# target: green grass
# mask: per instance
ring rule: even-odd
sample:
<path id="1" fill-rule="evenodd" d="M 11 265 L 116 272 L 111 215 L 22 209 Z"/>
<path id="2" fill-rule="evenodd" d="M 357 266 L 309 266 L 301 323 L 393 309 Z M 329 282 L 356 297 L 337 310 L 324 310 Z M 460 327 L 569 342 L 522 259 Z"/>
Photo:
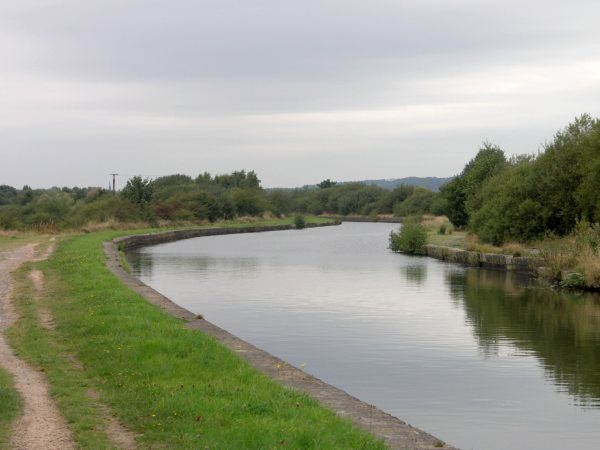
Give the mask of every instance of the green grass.
<path id="1" fill-rule="evenodd" d="M 52 392 L 73 428 L 75 437 L 81 448 L 104 448 L 108 444 L 98 425 L 100 421 L 96 405 L 84 394 L 90 385 L 99 391 L 103 399 L 130 429 L 141 434 L 139 441 L 141 448 L 203 448 L 236 449 L 249 448 L 382 449 L 384 444 L 318 404 L 307 396 L 284 388 L 258 372 L 211 337 L 184 328 L 181 321 L 166 315 L 123 286 L 105 267 L 101 243 L 124 233 L 112 231 L 64 238 L 50 260 L 36 265 L 46 274 L 47 286 L 44 301 L 52 310 L 57 326 L 55 331 L 42 330 L 34 321 L 35 301 L 28 301 L 27 285 L 21 286 L 18 303 L 25 317 L 10 331 L 11 343 L 26 357 L 45 370 L 52 385 Z M 74 354 L 86 370 L 75 369 L 64 354 Z M 19 275 L 23 284 L 25 271 Z"/>
<path id="2" fill-rule="evenodd" d="M 0 448 L 7 448 L 10 437 L 9 435 L 10 427 L 13 421 L 21 411 L 21 400 L 19 395 L 14 388 L 11 376 L 5 371 L 0 368 Z"/>
<path id="3" fill-rule="evenodd" d="M 35 242 L 39 242 L 44 237 L 40 235 L 33 233 L 14 232 L 0 231 L 0 252 L 9 250 L 31 243 Z"/>
<path id="4" fill-rule="evenodd" d="M 87 391 L 92 386 L 92 382 L 85 372 L 74 366 L 69 357 L 71 349 L 64 341 L 64 335 L 42 328 L 39 324 L 37 309 L 39 302 L 27 274 L 36 264 L 26 264 L 14 273 L 17 283 L 15 302 L 21 318 L 7 332 L 8 341 L 15 349 L 18 356 L 23 357 L 34 365 L 44 371 L 50 384 L 50 392 L 70 425 L 75 439 L 81 448 L 96 448 L 101 449 L 112 448 L 103 430 L 103 420 L 97 403 L 87 395 Z M 58 280 L 54 278 L 48 285 L 48 292 L 56 292 L 56 284 Z M 56 300 L 51 295 L 42 301 Z"/>

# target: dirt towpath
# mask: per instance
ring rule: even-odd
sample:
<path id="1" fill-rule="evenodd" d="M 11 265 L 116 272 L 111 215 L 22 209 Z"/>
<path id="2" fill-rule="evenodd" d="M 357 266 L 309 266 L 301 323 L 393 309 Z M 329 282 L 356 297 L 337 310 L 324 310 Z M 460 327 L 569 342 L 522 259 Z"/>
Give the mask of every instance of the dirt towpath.
<path id="1" fill-rule="evenodd" d="M 0 365 L 14 377 L 15 385 L 23 400 L 23 415 L 16 421 L 11 442 L 11 448 L 22 450 L 35 449 L 42 450 L 59 449 L 68 450 L 74 448 L 70 431 L 66 421 L 49 394 L 49 388 L 44 374 L 16 356 L 4 338 L 4 331 L 14 323 L 18 317 L 11 299 L 11 295 L 14 283 L 11 273 L 26 261 L 36 260 L 35 244 L 30 244 L 16 249 L 0 253 Z M 47 257 L 51 250 L 50 248 L 40 258 Z"/>

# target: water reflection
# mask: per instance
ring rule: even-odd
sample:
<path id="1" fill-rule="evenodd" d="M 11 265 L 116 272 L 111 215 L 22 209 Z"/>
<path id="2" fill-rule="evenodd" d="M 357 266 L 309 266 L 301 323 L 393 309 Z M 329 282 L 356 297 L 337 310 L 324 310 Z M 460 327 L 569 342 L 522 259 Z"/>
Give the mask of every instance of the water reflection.
<path id="1" fill-rule="evenodd" d="M 189 256 L 185 255 L 181 256 L 171 255 L 161 256 L 160 267 L 163 271 L 165 267 L 179 267 L 184 266 L 187 272 L 202 275 L 221 270 L 230 273 L 236 277 L 252 277 L 254 273 L 260 270 L 260 261 L 256 258 L 237 258 L 235 259 L 222 257 L 202 256 Z M 127 254 L 127 259 L 130 265 L 134 267 L 135 271 L 147 274 L 153 274 L 155 260 L 151 255 L 134 250 Z"/>
<path id="2" fill-rule="evenodd" d="M 126 256 L 127 261 L 132 268 L 137 272 L 152 274 L 155 272 L 153 270 L 154 266 L 154 259 L 145 255 L 141 255 L 137 248 L 128 252 Z"/>
<path id="3" fill-rule="evenodd" d="M 425 262 L 419 264 L 413 264 L 400 267 L 400 272 L 402 276 L 406 281 L 408 285 L 415 286 L 421 286 L 426 281 L 427 275 L 427 267 Z"/>
<path id="4" fill-rule="evenodd" d="M 546 374 L 559 388 L 574 396 L 578 404 L 590 406 L 600 406 L 600 295 L 588 293 L 576 293 L 537 286 L 534 280 L 525 279 L 515 274 L 506 274 L 502 272 L 467 269 L 446 271 L 446 281 L 454 299 L 462 303 L 466 313 L 466 321 L 472 329 L 482 352 L 487 356 L 497 355 L 501 344 L 508 342 L 525 354 L 533 354 L 543 364 Z"/>

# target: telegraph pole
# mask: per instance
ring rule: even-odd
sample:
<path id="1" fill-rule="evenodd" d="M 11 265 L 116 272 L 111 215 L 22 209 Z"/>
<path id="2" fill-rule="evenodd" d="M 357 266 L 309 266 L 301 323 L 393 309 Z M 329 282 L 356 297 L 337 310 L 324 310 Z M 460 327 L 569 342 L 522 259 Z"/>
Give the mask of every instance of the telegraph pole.
<path id="1" fill-rule="evenodd" d="M 112 173 L 108 175 L 111 175 L 112 177 L 112 190 L 114 196 L 116 192 L 115 189 L 115 178 L 120 174 L 114 173 Z"/>

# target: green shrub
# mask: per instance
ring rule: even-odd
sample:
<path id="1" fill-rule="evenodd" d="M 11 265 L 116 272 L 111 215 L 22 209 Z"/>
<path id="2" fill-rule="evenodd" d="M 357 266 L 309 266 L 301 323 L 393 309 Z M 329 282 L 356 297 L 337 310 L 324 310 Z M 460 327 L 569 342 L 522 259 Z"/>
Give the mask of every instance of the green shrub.
<path id="1" fill-rule="evenodd" d="M 427 189 L 419 187 L 415 187 L 410 195 L 403 201 L 395 204 L 393 210 L 396 217 L 403 217 L 426 214 L 431 211 L 431 207 L 436 195 L 435 193 Z"/>
<path id="2" fill-rule="evenodd" d="M 148 178 L 144 179 L 140 176 L 134 176 L 127 181 L 126 185 L 121 192 L 122 197 L 136 204 L 141 206 L 151 202 L 154 194 L 154 187 L 151 179 Z"/>
<path id="3" fill-rule="evenodd" d="M 257 216 L 263 213 L 268 208 L 268 203 L 259 189 L 255 189 L 234 187 L 228 192 L 227 196 L 234 208 L 235 213 L 239 216 Z"/>
<path id="4" fill-rule="evenodd" d="M 21 229 L 23 226 L 20 216 L 19 212 L 18 207 L 11 205 L 9 206 L 0 208 L 0 229 L 8 230 L 13 229 L 11 230 Z"/>
<path id="5" fill-rule="evenodd" d="M 294 224 L 297 230 L 298 229 L 302 229 L 306 227 L 306 222 L 304 217 L 300 215 L 298 215 L 294 217 Z"/>
<path id="6" fill-rule="evenodd" d="M 79 206 L 72 215 L 70 221 L 70 225 L 77 227 L 82 226 L 89 222 L 103 222 L 112 219 L 122 222 L 132 222 L 142 220 L 141 212 L 139 208 L 131 202 L 119 196 L 107 195 L 103 195 L 97 199 Z"/>
<path id="7" fill-rule="evenodd" d="M 427 233 L 424 227 L 420 223 L 410 221 L 404 223 L 398 232 L 392 232 L 390 235 L 390 249 L 396 252 L 403 252 L 413 254 L 420 254 L 424 253 L 427 237 Z"/>
<path id="8" fill-rule="evenodd" d="M 566 275 L 564 279 L 560 283 L 560 287 L 573 288 L 584 288 L 586 285 L 586 281 L 585 277 L 581 274 L 576 272 L 571 272 Z"/>

